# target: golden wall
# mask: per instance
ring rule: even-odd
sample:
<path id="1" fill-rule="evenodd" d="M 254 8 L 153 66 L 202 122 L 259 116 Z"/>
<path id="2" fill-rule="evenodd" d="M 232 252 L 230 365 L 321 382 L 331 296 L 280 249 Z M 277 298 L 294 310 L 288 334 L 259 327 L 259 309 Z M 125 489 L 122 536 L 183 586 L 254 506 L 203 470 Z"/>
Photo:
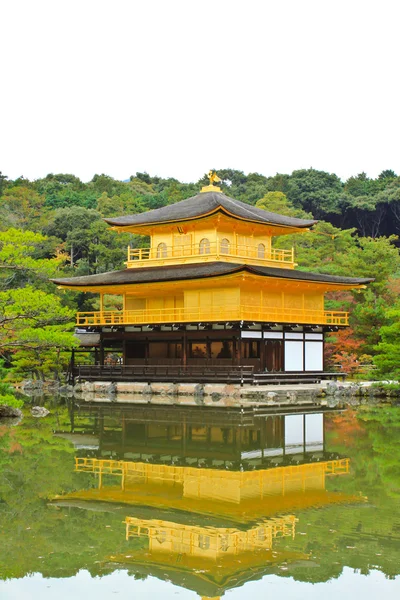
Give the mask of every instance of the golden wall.
<path id="1" fill-rule="evenodd" d="M 272 287 L 267 281 L 257 285 L 249 285 L 245 282 L 238 282 L 234 285 L 215 287 L 219 282 L 209 282 L 209 288 L 205 287 L 206 283 L 203 279 L 196 289 L 194 281 L 185 289 L 186 283 L 182 284 L 182 289 L 178 291 L 176 287 L 168 289 L 165 285 L 161 292 L 155 285 L 152 291 L 151 286 L 147 286 L 147 295 L 140 297 L 126 292 L 124 306 L 127 311 L 145 310 L 149 311 L 183 309 L 192 310 L 222 308 L 256 307 L 262 310 L 276 309 L 280 311 L 302 310 L 309 311 L 324 311 L 324 292 L 306 289 L 299 285 L 293 290 L 286 288 L 280 292 L 276 287 Z"/>

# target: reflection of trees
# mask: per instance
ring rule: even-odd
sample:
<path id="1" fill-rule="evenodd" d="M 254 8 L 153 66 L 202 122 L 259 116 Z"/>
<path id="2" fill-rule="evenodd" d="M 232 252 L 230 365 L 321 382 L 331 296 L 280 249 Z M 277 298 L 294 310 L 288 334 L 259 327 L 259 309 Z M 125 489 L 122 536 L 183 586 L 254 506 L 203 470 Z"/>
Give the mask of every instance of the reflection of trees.
<path id="1" fill-rule="evenodd" d="M 99 504 L 94 511 L 76 507 L 48 506 L 48 499 L 55 495 L 92 487 L 95 482 L 90 474 L 74 473 L 74 450 L 67 440 L 53 436 L 53 429 L 67 427 L 67 411 L 62 407 L 45 420 L 25 419 L 18 428 L 0 427 L 0 530 L 1 534 L 0 559 L 1 578 L 20 577 L 36 571 L 46 576 L 71 576 L 81 569 L 87 569 L 92 575 L 110 573 L 116 567 L 102 562 L 111 555 L 126 553 L 123 522 L 127 512 L 117 508 L 103 512 Z M 309 561 L 288 564 L 285 572 L 276 565 L 266 565 L 265 572 L 302 581 L 320 582 L 338 577 L 346 565 L 367 574 L 371 564 L 391 578 L 400 573 L 400 546 L 396 526 L 400 521 L 399 493 L 400 437 L 400 408 L 384 408 L 380 407 L 332 417 L 327 416 L 326 444 L 328 452 L 338 452 L 351 457 L 352 476 L 331 478 L 327 482 L 328 490 L 351 494 L 362 492 L 369 502 L 358 505 L 331 505 L 325 508 L 296 511 L 297 522 L 295 539 L 277 538 L 275 550 L 307 554 Z M 135 577 L 142 577 L 132 564 L 128 572 Z M 140 549 L 143 540 L 131 540 Z"/>
<path id="2" fill-rule="evenodd" d="M 91 486 L 90 477 L 74 474 L 74 449 L 68 441 L 53 434 L 55 428 L 69 425 L 66 409 L 59 409 L 56 414 L 43 420 L 26 417 L 20 427 L 10 428 L 0 425 L 0 530 L 1 534 L 0 557 L 0 579 L 14 577 L 19 578 L 36 571 L 47 577 L 72 576 L 80 569 L 86 569 L 93 575 L 104 574 L 115 570 L 98 563 L 118 549 L 123 552 L 124 546 L 121 533 L 121 514 L 88 511 L 76 508 L 49 506 L 48 500 L 60 493 Z"/>

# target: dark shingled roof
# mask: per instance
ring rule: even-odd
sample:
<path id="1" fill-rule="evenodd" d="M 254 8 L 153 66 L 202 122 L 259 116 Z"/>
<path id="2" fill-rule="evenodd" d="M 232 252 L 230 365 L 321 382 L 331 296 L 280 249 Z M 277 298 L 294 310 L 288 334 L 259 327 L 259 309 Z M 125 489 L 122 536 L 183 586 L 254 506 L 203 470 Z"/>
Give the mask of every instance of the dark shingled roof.
<path id="1" fill-rule="evenodd" d="M 50 280 L 56 284 L 70 287 L 99 286 L 163 282 L 193 279 L 229 275 L 237 272 L 246 271 L 257 275 L 282 279 L 353 285 L 362 285 L 374 280 L 367 278 L 353 278 L 306 272 L 290 269 L 256 266 L 223 262 L 207 262 L 194 264 L 139 268 L 133 268 L 93 275 Z"/>
<path id="2" fill-rule="evenodd" d="M 105 219 L 107 223 L 113 226 L 122 227 L 145 225 L 192 219 L 220 210 L 224 210 L 242 219 L 268 224 L 300 228 L 307 228 L 315 224 L 317 221 L 296 218 L 275 214 L 231 198 L 219 192 L 204 192 L 195 196 L 165 207 L 148 211 L 144 213 Z"/>

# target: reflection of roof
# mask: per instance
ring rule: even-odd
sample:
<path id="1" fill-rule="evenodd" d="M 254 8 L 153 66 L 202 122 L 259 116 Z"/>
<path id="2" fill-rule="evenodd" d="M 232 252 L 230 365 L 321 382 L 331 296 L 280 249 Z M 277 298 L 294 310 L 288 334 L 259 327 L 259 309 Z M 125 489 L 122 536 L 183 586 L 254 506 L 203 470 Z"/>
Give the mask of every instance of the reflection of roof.
<path id="1" fill-rule="evenodd" d="M 130 570 L 134 573 L 155 577 L 163 581 L 168 581 L 182 588 L 189 589 L 206 598 L 215 598 L 223 595 L 228 589 L 235 589 L 242 586 L 247 582 L 257 580 L 266 575 L 273 572 L 277 565 L 284 563 L 289 564 L 308 560 L 309 556 L 303 553 L 286 551 L 280 552 L 265 551 L 251 552 L 249 556 L 241 555 L 240 560 L 233 564 L 225 565 L 223 560 L 217 566 L 214 562 L 208 565 L 203 562 L 200 570 L 198 563 L 194 564 L 190 557 L 183 555 L 178 563 L 174 554 L 172 562 L 168 553 L 163 554 L 146 553 L 142 551 L 129 551 L 129 558 L 124 555 L 110 557 L 109 562 L 117 565 L 121 568 Z"/>
<path id="2" fill-rule="evenodd" d="M 244 271 L 260 276 L 273 278 L 337 284 L 361 285 L 369 282 L 373 279 L 365 278 L 354 278 L 307 272 L 271 267 L 265 267 L 223 262 L 211 262 L 186 265 L 175 265 L 158 267 L 127 269 L 99 274 L 77 277 L 51 280 L 56 284 L 70 287 L 107 285 L 132 284 L 185 280 L 209 277 L 224 276 Z"/>
<path id="3" fill-rule="evenodd" d="M 221 519 L 239 524 L 252 523 L 257 519 L 275 516 L 276 514 L 332 505 L 363 503 L 365 499 L 359 496 L 321 490 L 302 492 L 289 492 L 285 495 L 268 496 L 261 498 L 242 500 L 237 503 L 215 499 L 186 497 L 174 492 L 169 491 L 167 496 L 164 487 L 147 484 L 139 485 L 129 490 L 113 487 L 77 491 L 57 496 L 54 502 L 69 506 L 78 505 L 82 508 L 91 509 L 94 504 L 105 503 L 119 507 L 146 507 L 160 511 L 175 511 L 175 514 L 184 512 L 192 516 L 199 515 L 216 519 Z"/>
<path id="4" fill-rule="evenodd" d="M 313 220 L 307 220 L 285 216 L 270 212 L 231 198 L 222 193 L 216 192 L 205 192 L 173 204 L 139 214 L 105 219 L 108 224 L 118 227 L 163 223 L 193 219 L 221 210 L 238 218 L 259 223 L 301 228 L 307 228 L 318 222 Z"/>

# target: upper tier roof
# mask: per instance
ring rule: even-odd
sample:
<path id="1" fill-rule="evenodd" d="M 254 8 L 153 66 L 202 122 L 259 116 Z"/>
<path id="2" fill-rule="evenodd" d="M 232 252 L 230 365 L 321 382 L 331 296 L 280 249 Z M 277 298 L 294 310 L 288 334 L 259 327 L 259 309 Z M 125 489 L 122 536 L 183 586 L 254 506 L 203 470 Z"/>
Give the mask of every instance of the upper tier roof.
<path id="1" fill-rule="evenodd" d="M 176 265 L 157 267 L 129 269 L 92 275 L 51 280 L 56 284 L 68 287 L 88 287 L 163 282 L 204 278 L 229 275 L 243 271 L 262 276 L 281 279 L 345 285 L 354 286 L 363 285 L 374 280 L 369 278 L 358 278 L 337 276 L 270 267 L 263 267 L 221 262 L 206 263 L 183 265 Z"/>
<path id="2" fill-rule="evenodd" d="M 126 227 L 182 221 L 194 219 L 221 210 L 243 220 L 266 224 L 298 228 L 309 228 L 318 221 L 312 220 L 307 220 L 285 216 L 269 212 L 264 210 L 231 198 L 220 192 L 202 192 L 195 196 L 167 206 L 142 213 L 114 218 L 104 219 L 107 223 L 113 226 L 122 228 Z"/>

